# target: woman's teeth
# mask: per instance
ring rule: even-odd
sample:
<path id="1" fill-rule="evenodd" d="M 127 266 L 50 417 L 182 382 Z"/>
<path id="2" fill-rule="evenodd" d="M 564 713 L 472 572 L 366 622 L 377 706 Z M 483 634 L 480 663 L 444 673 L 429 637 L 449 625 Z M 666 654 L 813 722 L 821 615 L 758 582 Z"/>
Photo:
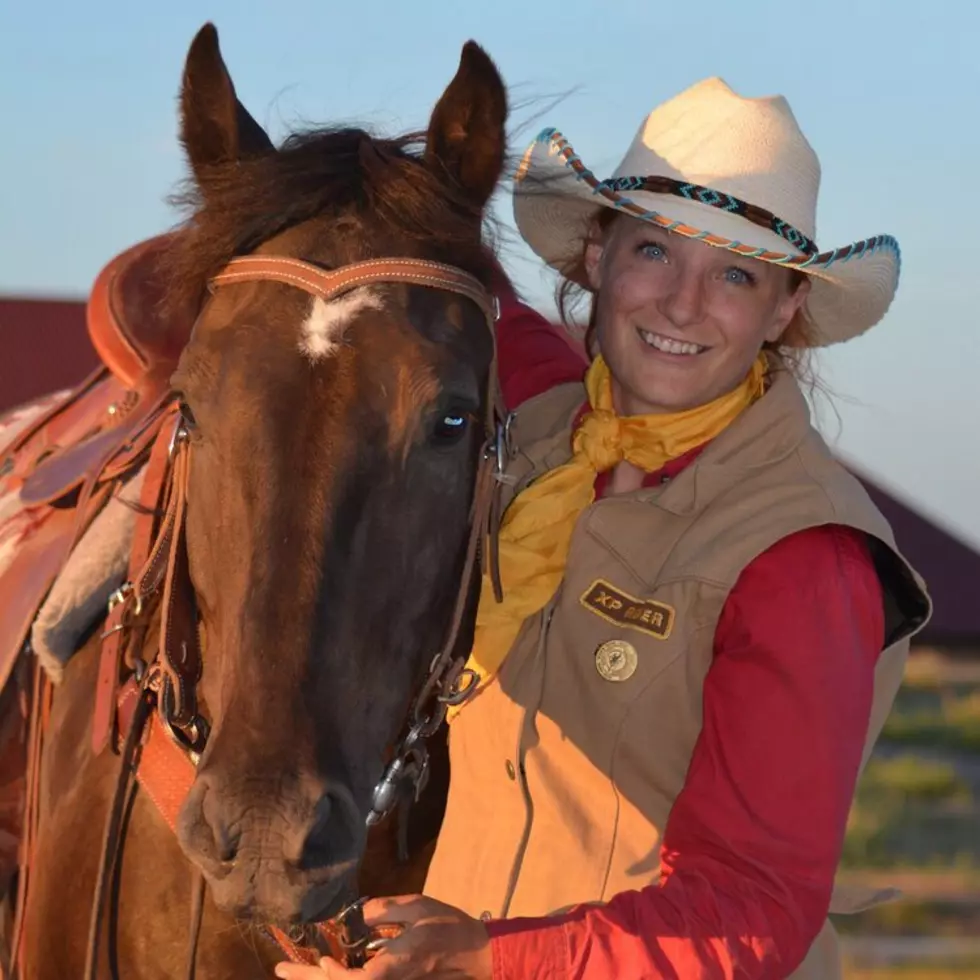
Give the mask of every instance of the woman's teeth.
<path id="1" fill-rule="evenodd" d="M 641 329 L 639 333 L 644 342 L 662 352 L 679 355 L 697 355 L 708 348 L 689 342 L 684 342 L 661 336 Z"/>

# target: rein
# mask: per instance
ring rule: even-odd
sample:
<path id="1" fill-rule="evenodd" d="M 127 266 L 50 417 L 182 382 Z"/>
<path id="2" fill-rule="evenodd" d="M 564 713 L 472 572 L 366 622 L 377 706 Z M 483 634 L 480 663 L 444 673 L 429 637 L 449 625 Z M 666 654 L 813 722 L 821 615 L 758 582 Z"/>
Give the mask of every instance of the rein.
<path id="1" fill-rule="evenodd" d="M 93 753 L 115 746 L 115 732 L 126 733 L 119 754 L 119 775 L 106 826 L 90 924 L 85 980 L 96 978 L 106 900 L 124 832 L 123 817 L 138 780 L 172 829 L 196 775 L 196 768 L 209 736 L 209 724 L 199 710 L 196 691 L 203 669 L 195 598 L 189 575 L 184 527 L 191 446 L 179 406 L 173 403 L 160 414 L 148 459 L 126 581 L 110 600 L 103 634 L 92 728 Z M 208 282 L 210 291 L 246 282 L 271 281 L 289 285 L 326 301 L 370 283 L 407 283 L 455 293 L 475 302 L 483 313 L 494 344 L 485 402 L 484 435 L 470 513 L 470 529 L 459 588 L 447 634 L 411 704 L 405 728 L 372 795 L 367 826 L 378 824 L 398 805 L 417 801 L 427 782 L 429 757 L 426 743 L 444 721 L 448 707 L 462 703 L 476 688 L 476 674 L 464 668 L 467 651 L 457 652 L 459 636 L 476 577 L 482 567 L 490 573 L 498 599 L 501 595 L 496 550 L 499 480 L 507 453 L 507 425 L 498 385 L 494 323 L 500 313 L 495 299 L 475 277 L 451 265 L 412 259 L 370 260 L 331 270 L 286 257 L 250 256 L 234 259 Z M 361 898 L 316 929 L 331 955 L 347 967 L 361 966 L 394 934 L 388 926 L 370 930 L 363 921 Z M 321 951 L 301 946 L 275 926 L 263 930 L 293 962 L 316 963 Z M 194 978 L 204 881 L 197 872 L 194 883 L 187 976 Z M 159 649 L 147 660 L 143 655 L 148 631 L 157 608 L 160 614 Z M 22 870 L 29 871 L 29 848 Z"/>

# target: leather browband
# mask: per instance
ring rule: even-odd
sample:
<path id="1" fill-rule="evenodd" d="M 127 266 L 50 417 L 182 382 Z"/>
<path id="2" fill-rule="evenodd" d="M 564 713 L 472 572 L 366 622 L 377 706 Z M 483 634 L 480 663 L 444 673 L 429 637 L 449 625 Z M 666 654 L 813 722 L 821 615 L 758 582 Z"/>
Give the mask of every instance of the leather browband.
<path id="1" fill-rule="evenodd" d="M 296 287 L 324 300 L 329 300 L 357 287 L 377 283 L 399 282 L 450 291 L 468 298 L 477 304 L 491 325 L 498 318 L 499 312 L 494 298 L 475 277 L 455 267 L 432 261 L 405 258 L 372 260 L 355 263 L 335 270 L 329 270 L 301 260 L 283 257 L 253 255 L 234 258 L 217 274 L 208 281 L 212 290 L 222 285 L 254 281 L 275 281 Z"/>

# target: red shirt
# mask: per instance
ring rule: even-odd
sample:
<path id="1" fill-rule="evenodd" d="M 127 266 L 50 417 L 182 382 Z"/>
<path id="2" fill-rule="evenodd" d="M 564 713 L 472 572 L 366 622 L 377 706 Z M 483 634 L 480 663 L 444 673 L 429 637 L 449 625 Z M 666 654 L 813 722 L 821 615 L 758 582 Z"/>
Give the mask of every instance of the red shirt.
<path id="1" fill-rule="evenodd" d="M 795 533 L 774 545 L 745 568 L 729 596 L 716 629 L 713 663 L 703 683 L 703 727 L 685 781 L 663 833 L 660 883 L 561 916 L 490 921 L 495 980 L 609 980 L 613 978 L 783 978 L 801 962 L 826 916 L 870 715 L 875 664 L 884 642 L 882 590 L 863 535 L 844 526 L 824 526 Z M 581 379 L 587 364 L 559 329 L 512 299 L 505 303 L 498 326 L 500 375 L 505 400 L 510 408 L 560 382 Z M 697 449 L 647 477 L 648 484 L 679 472 L 698 454 Z M 599 476 L 595 491 L 600 497 L 608 479 Z"/>

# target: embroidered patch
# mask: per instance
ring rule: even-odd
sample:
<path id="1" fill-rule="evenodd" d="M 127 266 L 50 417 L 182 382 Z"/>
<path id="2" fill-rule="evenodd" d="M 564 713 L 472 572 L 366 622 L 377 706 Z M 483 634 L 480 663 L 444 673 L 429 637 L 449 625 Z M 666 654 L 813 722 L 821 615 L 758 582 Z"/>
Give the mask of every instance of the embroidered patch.
<path id="1" fill-rule="evenodd" d="M 644 600 L 629 595 L 599 579 L 581 596 L 580 603 L 591 612 L 616 625 L 636 629 L 660 639 L 668 639 L 674 623 L 675 610 L 669 605 L 651 600 Z"/>

